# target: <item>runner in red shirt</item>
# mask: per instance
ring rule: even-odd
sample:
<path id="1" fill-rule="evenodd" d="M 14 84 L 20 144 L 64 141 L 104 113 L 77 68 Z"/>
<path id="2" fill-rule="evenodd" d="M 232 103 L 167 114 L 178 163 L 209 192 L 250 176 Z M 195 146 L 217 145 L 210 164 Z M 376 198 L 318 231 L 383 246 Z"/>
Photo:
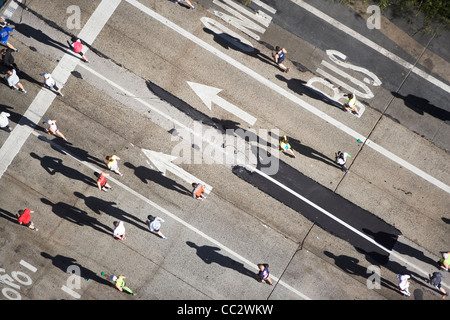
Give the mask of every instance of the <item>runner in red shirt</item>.
<path id="1" fill-rule="evenodd" d="M 17 215 L 19 224 L 22 224 L 26 226 L 35 231 L 38 231 L 38 228 L 36 228 L 31 220 L 31 213 L 34 213 L 34 211 L 29 209 L 24 209 L 26 210 L 19 210 Z"/>
<path id="2" fill-rule="evenodd" d="M 100 174 L 96 172 L 95 171 L 95 175 L 98 179 L 97 180 L 97 184 L 98 188 L 100 191 L 102 190 L 106 192 L 109 190 L 107 189 L 112 189 L 112 187 L 107 183 L 106 176 L 110 175 L 109 174 L 101 172 Z"/>

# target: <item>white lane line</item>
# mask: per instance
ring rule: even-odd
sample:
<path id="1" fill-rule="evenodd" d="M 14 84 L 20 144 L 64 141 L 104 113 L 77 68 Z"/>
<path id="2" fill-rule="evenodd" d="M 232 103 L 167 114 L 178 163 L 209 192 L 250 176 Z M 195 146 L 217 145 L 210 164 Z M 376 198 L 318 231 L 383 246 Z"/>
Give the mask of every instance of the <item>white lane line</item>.
<path id="1" fill-rule="evenodd" d="M 440 88 L 450 94 L 450 86 L 436 78 L 416 67 L 410 63 L 392 53 L 381 46 L 372 41 L 338 21 L 331 17 L 320 11 L 314 7 L 306 3 L 302 0 L 290 0 L 294 3 L 326 22 L 349 35 L 355 39 L 359 41 L 381 54 L 398 64 L 402 66 L 423 78 L 425 80 L 431 83 Z"/>
<path id="2" fill-rule="evenodd" d="M 113 177 L 109 176 L 108 181 L 112 182 L 128 192 L 151 206 L 165 215 L 168 216 L 177 222 L 181 224 L 190 230 L 228 253 L 235 258 L 241 261 L 248 266 L 254 269 L 257 264 L 250 261 L 221 243 L 185 221 L 161 206 L 145 197 L 124 184 L 120 182 Z M 46 138 L 39 133 L 32 130 L 32 134 L 42 141 L 47 142 L 70 157 L 76 160 L 91 170 L 99 173 L 103 171 L 87 162 L 82 160 L 75 155 L 72 154 L 56 143 Z M 310 300 L 310 298 L 286 283 L 271 275 L 271 278 L 288 289 L 296 294 L 303 299 Z"/>
<path id="3" fill-rule="evenodd" d="M 0 179 L 22 147 L 32 131 L 35 125 L 39 123 L 43 116 L 51 105 L 56 96 L 54 93 L 42 88 L 30 105 L 18 124 L 10 134 L 0 150 Z M 102 0 L 99 5 L 90 17 L 80 32 L 79 36 L 87 43 L 92 43 L 122 0 Z M 63 86 L 81 59 L 70 54 L 65 54 L 60 61 L 52 73 L 53 77 L 58 79 Z"/>
<path id="4" fill-rule="evenodd" d="M 450 187 L 437 179 L 409 163 L 405 166 L 406 161 L 396 156 L 392 157 L 388 157 L 391 152 L 376 144 L 357 132 L 340 122 L 323 112 L 317 109 L 305 101 L 295 95 L 273 83 L 269 80 L 237 61 L 223 53 L 219 50 L 205 42 L 169 20 L 135 0 L 125 0 L 130 4 L 178 33 L 184 37 L 190 40 L 211 53 L 254 79 L 274 91 L 300 106 L 346 133 L 355 139 L 359 139 L 366 142 L 369 147 L 387 157 L 391 160 L 403 166 L 415 174 L 446 192 L 450 194 Z"/>

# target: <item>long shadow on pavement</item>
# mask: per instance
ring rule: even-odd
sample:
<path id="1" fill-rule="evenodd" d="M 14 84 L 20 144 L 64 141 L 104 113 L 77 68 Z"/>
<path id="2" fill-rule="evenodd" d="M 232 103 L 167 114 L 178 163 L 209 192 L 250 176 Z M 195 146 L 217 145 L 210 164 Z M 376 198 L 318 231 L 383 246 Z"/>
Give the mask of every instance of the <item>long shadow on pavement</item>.
<path id="1" fill-rule="evenodd" d="M 147 184 L 147 180 L 152 181 L 168 189 L 176 191 L 182 194 L 186 194 L 187 193 L 191 194 L 191 191 L 184 186 L 171 179 L 164 176 L 161 172 L 142 166 L 137 167 L 132 164 L 128 162 L 125 162 L 124 165 L 129 168 L 133 170 L 135 175 L 144 183 Z"/>
<path id="2" fill-rule="evenodd" d="M 41 256 L 47 259 L 51 260 L 53 265 L 61 270 L 66 273 L 72 273 L 67 269 L 72 266 L 77 266 L 80 268 L 80 272 L 79 276 L 85 279 L 92 280 L 101 284 L 110 286 L 114 285 L 110 281 L 98 275 L 93 271 L 82 266 L 73 258 L 61 255 L 57 255 L 53 256 L 45 252 L 41 252 Z"/>
<path id="3" fill-rule="evenodd" d="M 82 181 L 88 185 L 97 186 L 93 179 L 74 169 L 70 167 L 63 165 L 63 160 L 54 157 L 48 156 L 41 157 L 31 151 L 30 155 L 41 162 L 41 166 L 45 169 L 45 171 L 51 175 L 56 175 L 54 174 L 59 173 L 67 177 L 67 178 Z"/>
<path id="4" fill-rule="evenodd" d="M 93 212 L 100 215 L 104 213 L 117 219 L 122 221 L 133 225 L 142 230 L 147 231 L 149 230 L 145 226 L 145 221 L 143 221 L 137 217 L 121 209 L 114 206 L 117 202 L 107 201 L 96 197 L 90 196 L 86 196 L 78 192 L 74 192 L 74 195 L 83 200 L 84 200 L 86 206 L 90 208 Z M 109 191 L 114 192 L 115 191 Z"/>
<path id="5" fill-rule="evenodd" d="M 219 253 L 220 248 L 211 246 L 197 246 L 194 242 L 188 241 L 185 243 L 190 247 L 195 249 L 198 256 L 207 264 L 217 263 L 218 265 L 235 270 L 242 274 L 250 277 L 256 279 L 256 273 L 249 270 L 245 268 L 243 264 L 226 256 Z"/>
<path id="6" fill-rule="evenodd" d="M 54 203 L 49 200 L 45 198 L 41 198 L 41 202 L 52 207 L 52 211 L 59 217 L 68 221 L 76 224 L 80 226 L 89 226 L 95 230 L 112 236 L 113 228 L 108 227 L 100 222 L 96 219 L 88 215 L 88 213 L 76 207 L 67 204 L 62 202 Z"/>

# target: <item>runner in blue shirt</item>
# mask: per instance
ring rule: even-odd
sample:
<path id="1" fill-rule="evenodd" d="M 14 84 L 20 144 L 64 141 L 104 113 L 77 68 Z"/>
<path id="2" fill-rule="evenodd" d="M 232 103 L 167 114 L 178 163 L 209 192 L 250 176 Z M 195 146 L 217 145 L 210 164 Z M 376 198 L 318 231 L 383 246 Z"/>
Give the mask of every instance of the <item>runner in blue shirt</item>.
<path id="1" fill-rule="evenodd" d="M 287 52 L 285 48 L 282 48 L 278 46 L 276 46 L 275 51 L 276 49 L 276 53 L 271 55 L 276 63 L 281 69 L 287 73 L 288 71 L 289 73 L 290 68 L 286 67 L 282 62 L 284 61 L 285 57 L 285 55 Z"/>
<path id="2" fill-rule="evenodd" d="M 16 52 L 18 52 L 18 49 L 17 49 L 12 45 L 8 42 L 9 34 L 9 33 L 14 31 L 13 29 L 8 27 L 4 27 L 0 32 L 0 43 L 10 48 Z"/>

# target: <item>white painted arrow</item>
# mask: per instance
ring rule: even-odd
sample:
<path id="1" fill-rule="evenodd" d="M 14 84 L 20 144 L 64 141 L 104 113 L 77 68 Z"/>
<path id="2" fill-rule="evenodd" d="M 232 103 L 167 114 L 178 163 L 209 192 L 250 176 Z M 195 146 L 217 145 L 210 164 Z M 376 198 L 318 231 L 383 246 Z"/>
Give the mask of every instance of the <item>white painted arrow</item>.
<path id="1" fill-rule="evenodd" d="M 206 85 L 190 82 L 188 80 L 187 84 L 188 83 L 192 89 L 200 98 L 211 111 L 213 102 L 223 109 L 233 114 L 246 122 L 253 126 L 257 119 L 251 115 L 234 105 L 230 103 L 224 99 L 218 96 L 218 93 L 223 90 Z"/>
<path id="2" fill-rule="evenodd" d="M 159 152 L 154 151 L 146 149 L 141 149 L 142 151 L 161 173 L 165 176 L 167 171 L 171 172 L 180 178 L 189 183 L 190 186 L 193 182 L 200 183 L 206 186 L 205 193 L 208 194 L 212 191 L 212 187 L 189 173 L 178 166 L 172 163 L 173 160 L 177 159 L 177 157 Z"/>

